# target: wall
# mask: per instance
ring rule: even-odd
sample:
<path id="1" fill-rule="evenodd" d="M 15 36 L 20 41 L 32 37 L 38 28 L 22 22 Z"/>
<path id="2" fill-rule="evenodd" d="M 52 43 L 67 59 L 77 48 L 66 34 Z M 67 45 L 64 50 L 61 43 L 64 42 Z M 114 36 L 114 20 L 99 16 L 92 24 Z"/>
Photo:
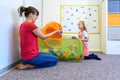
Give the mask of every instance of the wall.
<path id="1" fill-rule="evenodd" d="M 0 25 L 0 29 L 1 27 L 0 32 L 0 74 L 8 69 L 10 66 L 12 64 L 19 60 L 20 60 L 19 53 L 20 52 L 19 49 L 19 26 L 23 21 L 24 19 L 22 17 L 20 18 L 17 11 L 18 7 L 20 7 L 22 5 L 28 6 L 32 6 L 36 8 L 40 11 L 39 19 L 38 19 L 36 24 L 39 26 L 41 26 L 42 22 L 42 0 L 24 0 L 26 1 L 20 0 L 12 0 L 8 2 L 10 3 L 8 4 L 5 3 L 9 1 L 8 0 L 1 0 L 0 3 L 0 11 L 1 9 L 0 16 L 1 20 Z"/>
<path id="2" fill-rule="evenodd" d="M 107 32 L 106 25 L 107 27 L 106 20 L 106 16 L 107 14 L 106 13 L 107 9 L 106 11 L 107 6 L 106 3 L 107 5 L 106 0 L 102 3 L 101 2 L 100 8 L 101 6 L 101 51 L 104 53 L 106 53 L 106 36 L 107 38 L 106 33 Z"/>
<path id="3" fill-rule="evenodd" d="M 36 7 L 34 8 L 38 9 L 39 13 L 38 20 L 37 19 L 36 23 L 38 26 L 39 27 L 43 26 L 42 25 L 42 15 L 43 17 L 42 12 L 43 1 L 41 0 L 25 0 L 24 4 L 26 7 L 31 6 Z"/>
<path id="4" fill-rule="evenodd" d="M 0 29 L 1 27 L 0 32 L 0 71 L 4 68 L 19 60 L 20 59 L 19 54 L 19 41 L 18 32 L 19 26 L 21 19 L 20 20 L 17 13 L 17 9 L 21 4 L 22 6 L 23 1 L 21 0 L 13 0 L 9 1 L 9 5 L 8 3 L 7 5 L 8 0 L 1 0 L 0 3 L 0 11 L 1 9 L 0 16 L 1 20 L 0 25 Z"/>
<path id="5" fill-rule="evenodd" d="M 51 0 L 53 1 L 47 0 L 43 0 L 43 5 L 44 3 L 43 8 L 43 25 L 44 25 L 49 22 L 51 21 L 55 21 L 59 23 L 60 23 L 60 5 L 65 4 L 97 4 L 95 5 L 99 4 L 98 5 L 100 4 L 102 0 Z M 100 38 L 101 35 L 99 34 L 90 34 L 90 38 L 89 43 L 90 51 L 101 51 L 101 38 L 100 40 L 101 36 Z"/>

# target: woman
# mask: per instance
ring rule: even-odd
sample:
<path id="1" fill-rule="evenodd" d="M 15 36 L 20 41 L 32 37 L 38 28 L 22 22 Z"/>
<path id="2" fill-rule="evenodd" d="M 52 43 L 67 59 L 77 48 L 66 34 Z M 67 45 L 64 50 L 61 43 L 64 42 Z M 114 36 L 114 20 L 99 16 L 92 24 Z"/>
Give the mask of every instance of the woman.
<path id="1" fill-rule="evenodd" d="M 35 23 L 38 17 L 39 13 L 39 11 L 35 8 L 30 6 L 28 7 L 24 7 L 22 6 L 18 8 L 18 9 L 20 16 L 22 16 L 23 12 L 26 19 L 20 26 L 20 41 L 21 55 L 21 59 L 22 63 L 17 65 L 16 68 L 19 69 L 24 69 L 39 68 L 50 67 L 56 65 L 58 61 L 58 58 L 55 56 L 49 54 L 45 54 L 41 52 L 39 52 L 38 47 L 38 38 L 37 40 L 38 36 L 40 39 L 46 39 L 53 35 L 54 34 L 61 32 L 58 30 L 59 31 L 55 31 L 46 35 L 44 35 L 40 29 L 35 25 Z"/>

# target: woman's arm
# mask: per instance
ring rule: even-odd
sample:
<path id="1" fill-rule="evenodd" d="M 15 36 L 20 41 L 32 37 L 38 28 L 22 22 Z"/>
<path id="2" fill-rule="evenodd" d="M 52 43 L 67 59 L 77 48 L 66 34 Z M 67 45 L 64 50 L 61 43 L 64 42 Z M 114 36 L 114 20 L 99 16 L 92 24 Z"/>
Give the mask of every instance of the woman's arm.
<path id="1" fill-rule="evenodd" d="M 45 39 L 46 39 L 51 36 L 57 33 L 59 33 L 60 30 L 55 31 L 48 34 L 44 35 L 41 30 L 37 28 L 38 29 L 35 29 L 32 31 L 35 35 L 44 40 Z"/>

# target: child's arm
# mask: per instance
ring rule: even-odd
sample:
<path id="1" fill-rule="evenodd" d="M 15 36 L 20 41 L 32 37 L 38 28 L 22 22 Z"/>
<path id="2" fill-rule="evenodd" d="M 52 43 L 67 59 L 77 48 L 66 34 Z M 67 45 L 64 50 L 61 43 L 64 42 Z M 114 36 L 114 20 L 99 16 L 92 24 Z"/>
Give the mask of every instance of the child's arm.
<path id="1" fill-rule="evenodd" d="M 76 38 L 79 40 L 83 41 L 84 42 L 88 42 L 88 37 L 83 38 L 85 39 Z"/>
<path id="2" fill-rule="evenodd" d="M 88 37 L 86 37 L 83 39 L 81 39 L 75 36 L 72 36 L 72 39 L 75 39 L 80 40 L 84 42 L 88 42 Z"/>
<path id="3" fill-rule="evenodd" d="M 88 33 L 85 31 L 83 31 L 82 36 L 84 38 L 80 39 L 80 40 L 84 42 L 88 42 Z"/>

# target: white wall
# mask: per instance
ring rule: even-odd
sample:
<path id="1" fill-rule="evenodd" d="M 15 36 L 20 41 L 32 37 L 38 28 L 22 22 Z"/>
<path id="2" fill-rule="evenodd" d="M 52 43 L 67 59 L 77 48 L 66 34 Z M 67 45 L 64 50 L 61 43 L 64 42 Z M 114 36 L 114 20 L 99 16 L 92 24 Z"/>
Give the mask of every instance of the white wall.
<path id="1" fill-rule="evenodd" d="M 99 5 L 100 4 L 102 0 L 51 0 L 53 1 L 49 0 L 43 0 L 43 5 L 44 3 L 43 8 L 43 25 L 44 25 L 49 22 L 51 21 L 55 21 L 59 23 L 60 23 L 60 5 L 67 4 L 93 4 L 97 5 L 98 4 Z M 89 47 L 91 52 L 92 51 L 101 51 L 101 38 L 100 40 L 101 37 L 100 36 L 102 35 L 98 34 L 90 34 Z"/>
<path id="2" fill-rule="evenodd" d="M 104 53 L 106 53 L 106 36 L 107 38 L 106 34 L 107 30 L 106 27 L 107 29 L 106 18 L 106 13 L 107 9 L 106 11 L 107 6 L 106 3 L 107 5 L 106 0 L 102 3 L 101 2 L 100 8 L 101 6 L 101 51 Z"/>
<path id="3" fill-rule="evenodd" d="M 20 23 L 20 19 L 18 18 L 17 9 L 21 4 L 22 6 L 23 1 L 22 3 L 22 0 L 10 0 L 12 1 L 5 0 L 1 0 L 0 3 L 0 20 L 1 18 L 0 23 L 0 70 L 19 60 L 20 59 L 19 56 L 19 43 L 18 32 L 19 26 L 18 26 Z"/>
<path id="4" fill-rule="evenodd" d="M 19 51 L 20 53 L 19 48 L 19 25 L 23 22 L 23 18 L 20 18 L 17 11 L 18 7 L 20 7 L 22 5 L 28 6 L 32 6 L 38 9 L 40 13 L 39 19 L 38 20 L 36 24 L 39 26 L 41 26 L 42 22 L 42 0 L 25 0 L 25 2 L 22 0 L 9 0 L 11 1 L 5 0 L 1 0 L 0 3 L 0 16 L 1 20 L 0 25 L 0 71 L 13 63 L 19 60 L 20 60 Z"/>
<path id="5" fill-rule="evenodd" d="M 106 54 L 120 54 L 120 41 L 113 41 L 107 40 L 107 44 L 106 49 L 107 47 Z"/>

